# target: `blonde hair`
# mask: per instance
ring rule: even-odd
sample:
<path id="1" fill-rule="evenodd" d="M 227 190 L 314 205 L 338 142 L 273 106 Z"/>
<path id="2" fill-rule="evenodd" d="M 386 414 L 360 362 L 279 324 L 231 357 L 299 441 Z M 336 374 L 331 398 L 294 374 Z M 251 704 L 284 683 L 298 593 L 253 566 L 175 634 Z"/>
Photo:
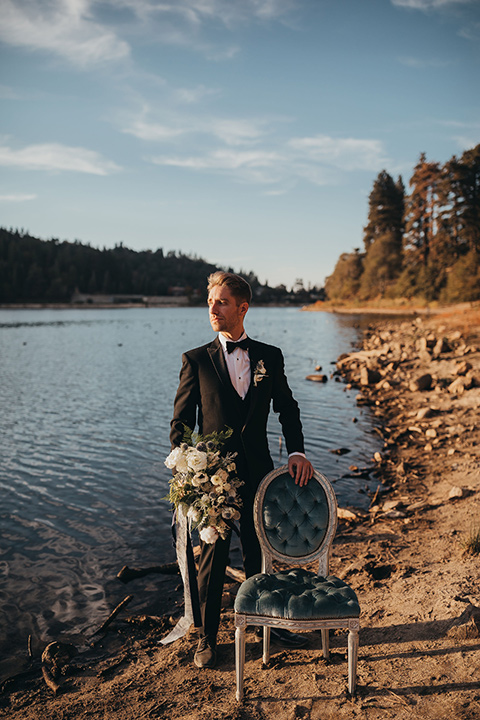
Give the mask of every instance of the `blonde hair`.
<path id="1" fill-rule="evenodd" d="M 225 286 L 229 288 L 232 295 L 240 302 L 246 302 L 250 304 L 252 296 L 251 288 L 248 282 L 240 276 L 233 273 L 222 271 L 217 271 L 209 276 L 207 288 L 208 292 L 215 286 Z"/>

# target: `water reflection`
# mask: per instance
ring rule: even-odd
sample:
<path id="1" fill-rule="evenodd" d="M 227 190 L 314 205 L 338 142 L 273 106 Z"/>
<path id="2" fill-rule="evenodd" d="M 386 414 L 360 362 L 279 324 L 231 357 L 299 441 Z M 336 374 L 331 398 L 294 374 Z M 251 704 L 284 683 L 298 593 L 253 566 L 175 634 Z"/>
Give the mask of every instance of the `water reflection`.
<path id="1" fill-rule="evenodd" d="M 11 651 L 24 654 L 29 633 L 39 642 L 57 637 L 61 632 L 78 633 L 98 624 L 127 593 L 115 577 L 123 565 L 146 567 L 174 559 L 170 533 L 170 511 L 166 500 L 169 474 L 162 461 L 169 452 L 169 424 L 183 351 L 209 341 L 212 336 L 205 308 L 85 310 L 0 311 L 0 428 L 2 463 L 0 474 L 2 537 L 0 543 L 0 571 L 2 579 L 0 622 L 0 650 L 3 654 L 2 675 L 11 672 Z M 362 492 L 366 481 L 349 478 L 349 464 L 367 465 L 380 442 L 372 432 L 368 410 L 355 407 L 354 394 L 332 379 L 324 385 L 304 380 L 318 366 L 329 376 L 339 354 L 349 350 L 356 337 L 356 319 L 288 309 L 250 308 L 246 328 L 253 337 L 282 346 L 290 384 L 301 409 L 308 454 L 315 466 L 332 479 L 341 504 L 361 504 L 369 501 Z M 153 613 L 169 602 L 173 580 L 163 575 L 136 581 L 133 611 L 146 607 Z M 280 426 L 274 415 L 268 425 L 270 447 L 276 464 L 286 461 L 279 451 Z M 330 451 L 341 446 L 350 448 L 350 454 L 338 457 Z"/>

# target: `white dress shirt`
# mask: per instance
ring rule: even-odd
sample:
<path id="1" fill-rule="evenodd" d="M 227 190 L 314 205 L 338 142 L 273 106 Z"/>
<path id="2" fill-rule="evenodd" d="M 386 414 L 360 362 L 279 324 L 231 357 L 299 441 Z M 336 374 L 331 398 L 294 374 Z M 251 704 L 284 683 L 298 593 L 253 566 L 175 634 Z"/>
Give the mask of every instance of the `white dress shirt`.
<path id="1" fill-rule="evenodd" d="M 219 339 L 222 346 L 227 367 L 232 384 L 242 399 L 246 397 L 250 386 L 251 378 L 251 371 L 250 360 L 248 351 L 241 348 L 236 348 L 229 354 L 226 348 L 227 337 L 220 332 Z M 245 331 L 236 342 L 247 338 Z"/>

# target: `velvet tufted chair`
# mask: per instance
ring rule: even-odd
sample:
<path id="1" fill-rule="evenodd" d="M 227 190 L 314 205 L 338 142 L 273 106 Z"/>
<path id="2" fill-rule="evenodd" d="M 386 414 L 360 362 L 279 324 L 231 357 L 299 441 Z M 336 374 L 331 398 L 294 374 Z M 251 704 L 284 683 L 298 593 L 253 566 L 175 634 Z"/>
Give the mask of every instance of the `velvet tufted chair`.
<path id="1" fill-rule="evenodd" d="M 348 629 L 348 689 L 351 695 L 355 692 L 360 608 L 356 594 L 346 583 L 328 574 L 330 549 L 337 525 L 337 505 L 334 491 L 325 476 L 316 471 L 306 486 L 298 487 L 289 473 L 286 465 L 269 473 L 259 485 L 254 504 L 254 520 L 262 551 L 263 564 L 262 573 L 250 577 L 241 584 L 235 602 L 236 700 L 242 700 L 245 657 L 245 632 L 248 625 L 263 626 L 263 662 L 268 664 L 270 653 L 270 627 L 293 630 L 321 630 L 323 655 L 326 660 L 329 656 L 329 629 Z M 290 565 L 304 565 L 318 560 L 318 574 L 299 567 L 273 573 L 273 560 Z"/>

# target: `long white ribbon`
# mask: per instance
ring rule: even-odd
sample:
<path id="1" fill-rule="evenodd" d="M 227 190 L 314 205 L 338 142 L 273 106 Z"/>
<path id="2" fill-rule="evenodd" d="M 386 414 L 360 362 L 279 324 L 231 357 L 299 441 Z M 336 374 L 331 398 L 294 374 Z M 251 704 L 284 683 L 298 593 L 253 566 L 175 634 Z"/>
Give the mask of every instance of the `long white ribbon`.
<path id="1" fill-rule="evenodd" d="M 168 644 L 184 636 L 188 631 L 194 621 L 193 609 L 192 607 L 191 592 L 187 560 L 187 540 L 189 531 L 187 518 L 181 505 L 177 508 L 176 521 L 176 546 L 177 560 L 184 587 L 184 615 L 166 637 L 161 640 L 161 644 Z"/>

